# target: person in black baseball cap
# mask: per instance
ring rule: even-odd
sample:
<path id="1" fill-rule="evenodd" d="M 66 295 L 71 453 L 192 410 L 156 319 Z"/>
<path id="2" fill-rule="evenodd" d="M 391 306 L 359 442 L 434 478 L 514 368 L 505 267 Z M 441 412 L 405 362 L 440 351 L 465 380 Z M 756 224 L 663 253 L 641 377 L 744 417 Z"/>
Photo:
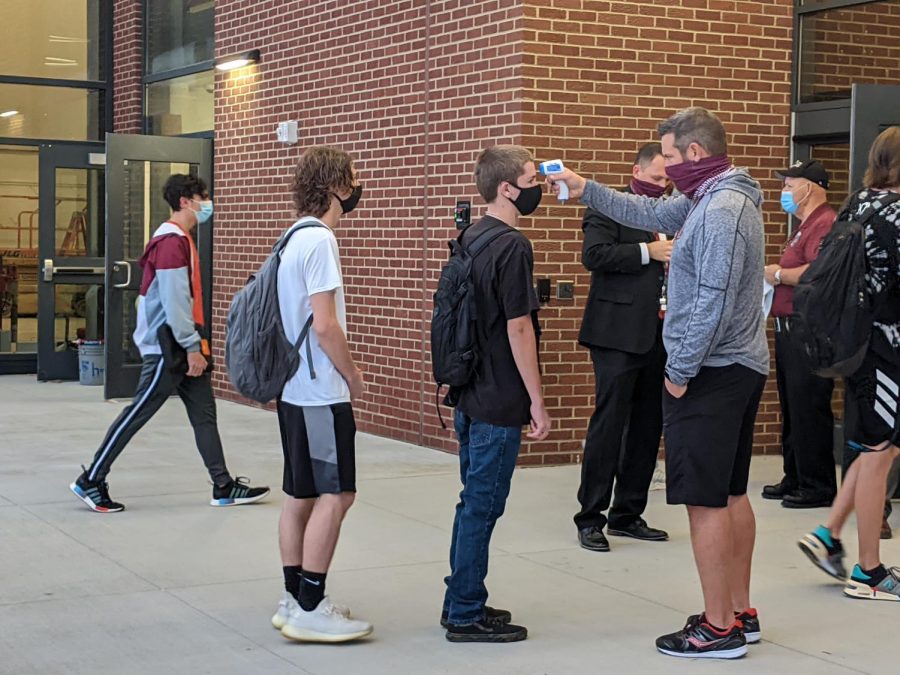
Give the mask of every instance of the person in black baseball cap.
<path id="1" fill-rule="evenodd" d="M 827 190 L 829 186 L 829 173 L 819 161 L 811 159 L 809 160 L 799 160 L 793 163 L 788 169 L 775 172 L 776 177 L 781 179 L 790 178 L 803 178 L 812 182 Z"/>
<path id="2" fill-rule="evenodd" d="M 834 423 L 831 407 L 833 381 L 815 376 L 803 367 L 796 342 L 791 336 L 794 287 L 818 253 L 822 238 L 831 230 L 836 214 L 828 204 L 826 191 L 830 176 L 820 162 L 813 160 L 797 161 L 786 170 L 774 174 L 784 182 L 780 203 L 786 212 L 799 218 L 800 224 L 792 230 L 778 264 L 767 265 L 765 269 L 765 279 L 775 287 L 772 308 L 775 332 L 776 378 L 782 414 L 782 444 L 784 459 L 784 477 L 780 483 L 765 486 L 762 496 L 768 499 L 779 499 L 785 508 L 812 508 L 828 506 L 836 494 L 836 477 L 832 452 Z"/>

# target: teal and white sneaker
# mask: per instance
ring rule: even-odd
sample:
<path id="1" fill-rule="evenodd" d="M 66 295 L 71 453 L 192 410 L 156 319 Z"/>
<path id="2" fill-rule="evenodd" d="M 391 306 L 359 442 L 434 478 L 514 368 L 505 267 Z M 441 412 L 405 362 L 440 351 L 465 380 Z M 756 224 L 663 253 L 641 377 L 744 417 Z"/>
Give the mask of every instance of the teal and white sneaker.
<path id="1" fill-rule="evenodd" d="M 893 567 L 885 570 L 886 574 L 878 583 L 873 584 L 874 579 L 864 573 L 859 564 L 855 565 L 844 589 L 844 594 L 851 598 L 896 601 L 900 601 L 900 567 Z"/>
<path id="2" fill-rule="evenodd" d="M 223 487 L 213 486 L 213 496 L 210 502 L 210 506 L 230 506 L 248 504 L 254 503 L 262 500 L 271 492 L 267 486 L 261 487 L 253 487 L 248 484 L 248 479 L 244 477 L 237 477 L 231 481 L 231 483 Z"/>
<path id="3" fill-rule="evenodd" d="M 845 553 L 840 540 L 832 538 L 830 531 L 823 526 L 819 526 L 814 531 L 803 536 L 798 542 L 799 548 L 805 553 L 812 563 L 832 577 L 844 582 L 847 578 L 844 562 Z"/>

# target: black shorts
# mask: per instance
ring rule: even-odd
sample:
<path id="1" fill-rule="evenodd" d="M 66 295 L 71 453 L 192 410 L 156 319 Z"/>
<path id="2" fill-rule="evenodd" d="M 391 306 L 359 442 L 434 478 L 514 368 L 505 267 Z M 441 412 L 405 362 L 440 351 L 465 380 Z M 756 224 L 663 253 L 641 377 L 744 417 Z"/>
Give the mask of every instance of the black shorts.
<path id="1" fill-rule="evenodd" d="M 336 494 L 344 492 L 355 492 L 355 439 L 356 429 L 352 406 L 348 403 L 302 407 L 278 401 L 277 407 L 284 457 L 283 492 L 297 499 L 315 498 L 322 494 Z"/>
<path id="2" fill-rule="evenodd" d="M 900 440 L 900 367 L 900 352 L 892 349 L 881 331 L 876 327 L 870 347 L 859 370 L 846 380 L 845 436 L 850 447 L 858 451 L 870 451 L 866 446 L 878 447 L 888 440 L 896 446 Z"/>
<path id="3" fill-rule="evenodd" d="M 726 507 L 730 496 L 746 495 L 753 444 L 754 424 L 766 377 L 742 365 L 734 364 L 722 367 L 705 367 L 690 381 L 685 395 L 680 400 L 663 391 L 663 404 L 667 495 L 667 503 L 711 507 Z"/>

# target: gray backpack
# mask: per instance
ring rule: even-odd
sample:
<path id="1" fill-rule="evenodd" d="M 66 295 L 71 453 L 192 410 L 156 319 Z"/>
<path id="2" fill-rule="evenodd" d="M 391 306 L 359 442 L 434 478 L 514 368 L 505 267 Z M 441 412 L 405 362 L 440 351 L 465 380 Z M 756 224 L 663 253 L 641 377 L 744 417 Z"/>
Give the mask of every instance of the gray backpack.
<path id="1" fill-rule="evenodd" d="M 306 340 L 307 360 L 311 379 L 316 379 L 308 337 L 313 317 L 307 319 L 296 342 L 292 344 L 286 337 L 280 312 L 277 289 L 277 281 L 281 255 L 292 235 L 299 230 L 310 227 L 325 227 L 316 219 L 304 219 L 294 224 L 274 245 L 271 253 L 256 274 L 250 276 L 245 286 L 235 294 L 228 313 L 226 326 L 225 355 L 226 367 L 233 386 L 242 396 L 265 404 L 279 396 L 288 380 L 296 373 L 300 363 L 299 349 Z"/>

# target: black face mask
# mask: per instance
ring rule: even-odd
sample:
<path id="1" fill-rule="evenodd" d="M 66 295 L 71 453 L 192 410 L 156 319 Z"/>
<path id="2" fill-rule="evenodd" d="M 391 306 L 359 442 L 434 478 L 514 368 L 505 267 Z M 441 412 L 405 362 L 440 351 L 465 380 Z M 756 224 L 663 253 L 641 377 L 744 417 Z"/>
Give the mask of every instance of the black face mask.
<path id="1" fill-rule="evenodd" d="M 522 216 L 527 216 L 534 212 L 540 203 L 542 198 L 542 188 L 539 184 L 534 186 L 525 188 L 517 186 L 520 191 L 519 197 L 511 201 Z"/>
<path id="2" fill-rule="evenodd" d="M 353 189 L 350 196 L 346 199 L 341 199 L 336 193 L 335 196 L 339 201 L 343 214 L 346 214 L 354 210 L 357 206 L 362 194 L 363 189 L 361 185 L 357 185 Z"/>

